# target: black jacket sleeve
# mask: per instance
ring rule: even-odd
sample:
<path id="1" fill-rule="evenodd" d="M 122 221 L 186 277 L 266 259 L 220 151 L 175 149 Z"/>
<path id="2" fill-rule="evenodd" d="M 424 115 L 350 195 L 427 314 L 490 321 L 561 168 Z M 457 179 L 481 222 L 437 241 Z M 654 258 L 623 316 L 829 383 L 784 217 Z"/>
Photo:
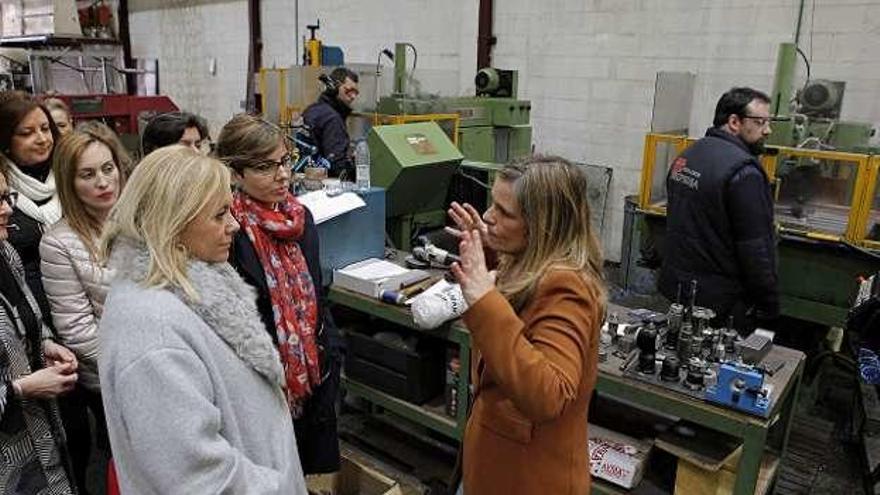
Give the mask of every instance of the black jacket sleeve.
<path id="1" fill-rule="evenodd" d="M 320 101 L 307 108 L 303 115 L 303 120 L 309 128 L 318 150 L 319 154 L 329 161 L 331 166 L 330 176 L 338 176 L 344 172 L 347 178 L 353 179 L 354 165 L 349 154 L 350 139 L 345 124 L 345 118 L 326 101 Z"/>
<path id="2" fill-rule="evenodd" d="M 776 247 L 773 218 L 773 205 L 769 186 L 763 173 L 754 166 L 746 166 L 736 172 L 728 183 L 726 201 L 734 239 L 736 253 L 743 278 L 742 283 L 746 289 L 749 300 L 756 308 L 759 318 L 776 318 L 779 313 L 779 303 Z"/>
<path id="3" fill-rule="evenodd" d="M 325 157 L 331 164 L 330 175 L 340 176 L 345 173 L 347 178 L 353 179 L 352 172 L 354 166 L 348 152 L 349 150 L 349 137 L 343 119 L 329 119 L 327 124 L 322 131 L 320 147 L 325 153 Z"/>

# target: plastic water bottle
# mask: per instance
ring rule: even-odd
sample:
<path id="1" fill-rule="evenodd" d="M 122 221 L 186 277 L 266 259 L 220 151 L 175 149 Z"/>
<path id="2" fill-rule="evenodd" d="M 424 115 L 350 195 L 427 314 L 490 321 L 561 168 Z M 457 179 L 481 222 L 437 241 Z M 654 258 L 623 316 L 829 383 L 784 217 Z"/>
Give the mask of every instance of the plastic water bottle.
<path id="1" fill-rule="evenodd" d="M 359 140 L 356 145 L 355 150 L 356 185 L 357 190 L 360 192 L 365 192 L 369 190 L 371 186 L 370 181 L 370 158 L 368 146 L 366 140 Z"/>

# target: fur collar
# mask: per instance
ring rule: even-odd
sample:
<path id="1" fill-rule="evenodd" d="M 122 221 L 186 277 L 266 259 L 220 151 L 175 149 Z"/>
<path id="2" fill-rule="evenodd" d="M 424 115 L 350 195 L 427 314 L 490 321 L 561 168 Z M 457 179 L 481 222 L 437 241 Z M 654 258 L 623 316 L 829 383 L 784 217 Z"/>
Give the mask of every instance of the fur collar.
<path id="1" fill-rule="evenodd" d="M 201 300 L 193 301 L 179 288 L 169 286 L 165 287 L 201 318 L 218 336 L 228 344 L 241 359 L 273 384 L 284 387 L 284 373 L 277 350 L 266 331 L 257 309 L 255 290 L 245 282 L 228 263 L 208 263 L 201 261 L 191 260 L 188 267 L 188 276 Z M 150 265 L 150 256 L 147 247 L 142 243 L 119 237 L 114 243 L 108 266 L 117 270 L 116 278 L 126 278 L 139 283 L 145 279 Z"/>

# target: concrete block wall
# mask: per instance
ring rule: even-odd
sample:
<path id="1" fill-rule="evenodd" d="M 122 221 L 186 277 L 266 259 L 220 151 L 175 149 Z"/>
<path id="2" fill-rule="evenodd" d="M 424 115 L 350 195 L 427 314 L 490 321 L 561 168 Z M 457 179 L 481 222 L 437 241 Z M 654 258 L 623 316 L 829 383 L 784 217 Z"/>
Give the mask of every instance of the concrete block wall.
<path id="1" fill-rule="evenodd" d="M 320 18 L 321 27 L 318 36 L 325 44 L 342 47 L 347 63 L 376 64 L 379 51 L 385 47 L 393 51 L 395 42 L 412 42 L 418 50 L 416 77 L 428 71 L 444 77 L 444 87 L 462 94 L 473 92 L 473 80 L 476 70 L 477 2 L 470 0 L 455 0 L 444 2 L 425 0 L 391 0 L 355 2 L 341 0 L 262 0 L 264 44 L 263 61 L 265 67 L 282 67 L 300 63 L 302 52 L 302 36 L 309 36 L 305 25 L 314 24 Z M 383 57 L 382 63 L 386 70 L 391 70 L 391 62 Z M 297 6 L 299 10 L 298 40 L 296 18 Z M 411 52 L 408 61 L 412 62 Z"/>
<path id="2" fill-rule="evenodd" d="M 358 2 L 335 0 L 262 0 L 261 5 L 263 44 L 263 67 L 287 67 L 301 61 L 301 37 L 308 33 L 305 26 L 321 19 L 320 37 L 329 45 L 342 46 L 347 62 L 375 64 L 379 50 L 386 47 L 393 50 L 395 41 L 409 41 L 419 49 L 416 77 L 436 78 L 445 90 L 461 94 L 472 94 L 476 62 L 477 2 L 462 0 L 450 2 L 434 2 L 427 0 L 393 0 Z M 242 102 L 245 98 L 248 44 L 247 2 L 242 0 L 131 0 L 130 15 L 133 57 L 159 58 L 161 91 L 170 96 L 181 107 L 207 117 L 214 136 L 233 113 L 242 111 Z M 210 74 L 208 70 L 212 60 L 216 61 L 216 74 Z M 384 70 L 391 70 L 389 61 L 383 59 Z M 297 6 L 299 11 L 299 39 L 297 39 Z"/>
<path id="3" fill-rule="evenodd" d="M 130 25 L 133 57 L 159 59 L 160 91 L 173 99 L 180 108 L 203 115 L 209 122 L 212 136 L 216 136 L 220 128 L 233 114 L 241 111 L 241 102 L 245 99 L 248 45 L 247 4 L 244 0 L 229 0 L 197 1 L 177 0 L 166 2 L 154 2 L 150 0 L 136 0 L 130 4 Z"/>
<path id="4" fill-rule="evenodd" d="M 700 135 L 711 123 L 717 97 L 734 85 L 748 85 L 770 92 L 779 42 L 793 41 L 800 1 L 794 0 L 510 0 L 495 3 L 495 34 L 499 39 L 493 54 L 493 66 L 520 69 L 521 96 L 532 100 L 535 151 L 614 168 L 603 239 L 607 259 L 619 260 L 625 196 L 638 191 L 644 134 L 650 130 L 655 76 L 658 71 L 688 71 L 696 74 L 693 107 L 690 116 L 691 135 Z M 812 59 L 812 77 L 848 81 L 842 118 L 880 123 L 880 2 L 865 0 L 805 0 L 800 46 Z"/>
<path id="5" fill-rule="evenodd" d="M 608 203 L 603 240 L 607 259 L 618 260 L 622 235 L 624 196 L 637 192 L 644 134 L 650 129 L 655 76 L 658 71 L 687 71 L 697 74 L 690 123 L 691 134 L 698 135 L 710 124 L 717 97 L 733 85 L 749 85 L 770 91 L 778 43 L 793 40 L 800 0 L 504 0 L 495 2 L 493 66 L 520 70 L 520 96 L 532 99 L 535 150 L 614 168 L 614 177 Z M 458 94 L 471 94 L 476 63 L 477 0 L 377 0 L 354 2 L 337 0 L 262 0 L 263 66 L 290 66 L 301 58 L 301 37 L 307 34 L 305 26 L 321 18 L 321 37 L 327 44 L 342 46 L 348 62 L 375 64 L 378 51 L 399 41 L 413 42 L 419 50 L 418 69 L 446 73 Z M 245 94 L 248 26 L 245 0 L 131 0 L 133 55 L 159 58 L 162 90 L 184 107 L 206 115 L 215 131 L 239 108 Z M 880 2 L 869 0 L 805 0 L 800 46 L 812 59 L 812 77 L 848 81 L 842 118 L 880 123 Z M 217 60 L 217 76 L 207 73 L 211 57 Z"/>

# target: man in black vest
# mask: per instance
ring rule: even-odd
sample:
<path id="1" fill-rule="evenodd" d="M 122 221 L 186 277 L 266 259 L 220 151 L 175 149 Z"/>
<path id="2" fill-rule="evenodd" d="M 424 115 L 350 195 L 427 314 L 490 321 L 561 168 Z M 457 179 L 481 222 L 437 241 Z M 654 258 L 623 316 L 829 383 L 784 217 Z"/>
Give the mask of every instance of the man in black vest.
<path id="1" fill-rule="evenodd" d="M 772 196 L 769 180 L 757 159 L 770 132 L 769 97 L 753 88 L 731 88 L 717 103 L 713 125 L 702 138 L 673 161 L 667 180 L 667 231 L 663 264 L 659 280 L 660 291 L 669 299 L 676 299 L 680 286 L 682 294 L 687 294 L 692 279 L 698 282 L 697 305 L 713 309 L 717 313 L 716 323 L 726 324 L 729 316 L 734 316 L 734 326 L 742 333 L 750 332 L 757 324 L 764 324 L 778 316 L 779 308 Z"/>
<path id="2" fill-rule="evenodd" d="M 303 121 L 309 127 L 319 154 L 330 162 L 330 176 L 339 177 L 354 181 L 354 165 L 349 150 L 350 140 L 346 126 L 346 119 L 352 111 L 352 105 L 359 93 L 358 82 L 358 74 L 342 66 L 331 71 L 329 78 L 332 83 L 320 96 L 318 100 L 307 108 L 303 113 Z"/>

